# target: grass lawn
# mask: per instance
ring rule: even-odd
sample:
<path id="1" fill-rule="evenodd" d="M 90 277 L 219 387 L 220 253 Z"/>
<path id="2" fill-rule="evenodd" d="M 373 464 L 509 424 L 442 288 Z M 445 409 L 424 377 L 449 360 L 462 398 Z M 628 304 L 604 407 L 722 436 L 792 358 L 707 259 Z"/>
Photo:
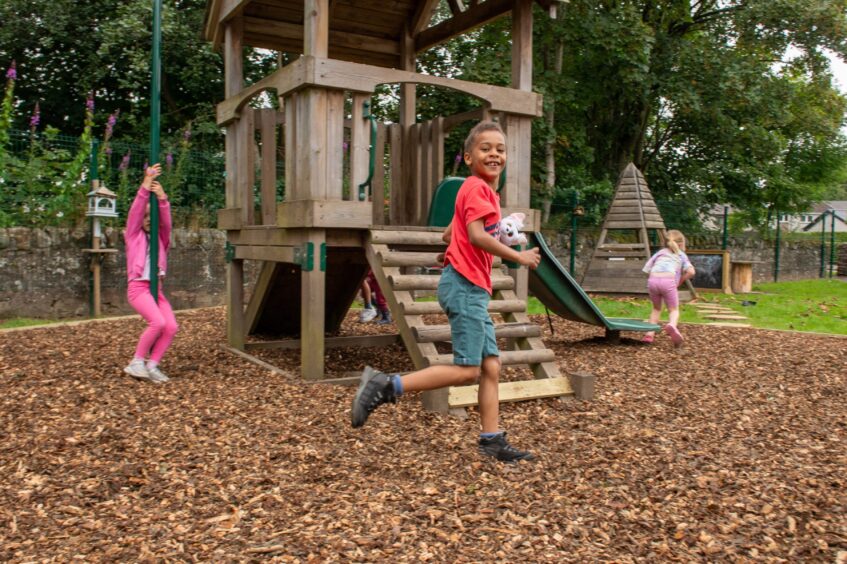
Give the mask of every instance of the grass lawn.
<path id="1" fill-rule="evenodd" d="M 719 303 L 747 317 L 751 325 L 755 327 L 847 335 L 847 283 L 836 280 L 805 280 L 790 282 L 756 284 L 751 294 L 730 295 L 700 292 L 699 302 Z M 609 298 L 594 296 L 594 302 L 606 316 L 645 319 L 650 315 L 651 303 L 645 298 Z M 706 319 L 700 316 L 694 307 L 682 305 L 681 321 L 685 323 L 708 323 Z M 532 297 L 530 303 L 530 313 L 544 313 L 544 306 Z M 750 306 L 741 306 L 744 300 L 757 303 Z M 664 310 L 662 320 L 667 320 L 667 314 Z"/>
<path id="2" fill-rule="evenodd" d="M 0 319 L 0 330 L 5 329 L 33 326 L 49 324 L 59 322 L 57 320 L 26 318 L 10 318 L 8 319 Z"/>

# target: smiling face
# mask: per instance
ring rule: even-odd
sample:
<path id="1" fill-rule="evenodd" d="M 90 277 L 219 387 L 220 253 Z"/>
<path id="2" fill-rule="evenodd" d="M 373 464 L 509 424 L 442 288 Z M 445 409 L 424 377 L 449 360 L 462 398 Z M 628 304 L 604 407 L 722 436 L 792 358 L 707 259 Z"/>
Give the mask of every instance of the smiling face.
<path id="1" fill-rule="evenodd" d="M 464 160 L 470 169 L 473 175 L 480 177 L 496 190 L 496 183 L 506 163 L 506 148 L 504 135 L 499 131 L 492 129 L 479 132 L 473 141 L 471 149 L 464 154 Z"/>

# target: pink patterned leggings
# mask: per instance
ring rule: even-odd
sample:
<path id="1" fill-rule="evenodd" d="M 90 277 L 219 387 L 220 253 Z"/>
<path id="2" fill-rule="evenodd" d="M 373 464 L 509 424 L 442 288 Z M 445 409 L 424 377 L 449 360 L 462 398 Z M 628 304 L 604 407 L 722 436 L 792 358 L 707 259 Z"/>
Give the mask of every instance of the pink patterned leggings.
<path id="1" fill-rule="evenodd" d="M 676 280 L 674 277 L 650 277 L 648 280 L 648 290 L 654 309 L 661 310 L 663 299 L 669 310 L 678 308 L 679 304 L 678 294 Z"/>
<path id="2" fill-rule="evenodd" d="M 174 337 L 178 330 L 178 326 L 170 304 L 163 294 L 161 284 L 158 290 L 158 303 L 152 297 L 149 281 L 134 280 L 128 283 L 127 295 L 129 303 L 147 322 L 148 326 L 141 335 L 135 353 L 135 358 L 145 358 L 149 354 L 150 361 L 159 363 L 172 342 Z"/>

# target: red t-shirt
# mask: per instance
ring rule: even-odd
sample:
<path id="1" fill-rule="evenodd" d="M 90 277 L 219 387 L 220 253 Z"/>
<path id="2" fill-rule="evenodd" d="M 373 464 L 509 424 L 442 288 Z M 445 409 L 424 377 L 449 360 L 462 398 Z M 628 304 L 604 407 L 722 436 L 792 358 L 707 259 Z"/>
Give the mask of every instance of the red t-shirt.
<path id="1" fill-rule="evenodd" d="M 474 284 L 492 293 L 491 274 L 493 259 L 491 254 L 473 245 L 468 236 L 468 224 L 479 219 L 483 219 L 485 231 L 495 238 L 499 238 L 499 224 L 501 215 L 499 195 L 479 177 L 470 176 L 463 183 L 457 195 L 452 226 L 452 237 L 445 256 L 445 264 L 451 264 L 454 269 Z"/>

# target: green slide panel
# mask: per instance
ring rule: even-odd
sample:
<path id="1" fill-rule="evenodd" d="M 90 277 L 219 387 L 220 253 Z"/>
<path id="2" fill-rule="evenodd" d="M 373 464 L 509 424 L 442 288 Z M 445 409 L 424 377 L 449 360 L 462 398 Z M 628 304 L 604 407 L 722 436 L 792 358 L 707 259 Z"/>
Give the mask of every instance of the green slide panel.
<path id="1" fill-rule="evenodd" d="M 529 271 L 529 291 L 550 310 L 565 319 L 606 328 L 607 332 L 616 331 L 658 331 L 661 326 L 637 320 L 622 318 L 606 318 L 584 291 L 553 255 L 543 236 L 539 233 L 528 233 L 529 244 L 528 248 L 539 247 L 541 255 L 541 261 L 537 269 Z"/>

